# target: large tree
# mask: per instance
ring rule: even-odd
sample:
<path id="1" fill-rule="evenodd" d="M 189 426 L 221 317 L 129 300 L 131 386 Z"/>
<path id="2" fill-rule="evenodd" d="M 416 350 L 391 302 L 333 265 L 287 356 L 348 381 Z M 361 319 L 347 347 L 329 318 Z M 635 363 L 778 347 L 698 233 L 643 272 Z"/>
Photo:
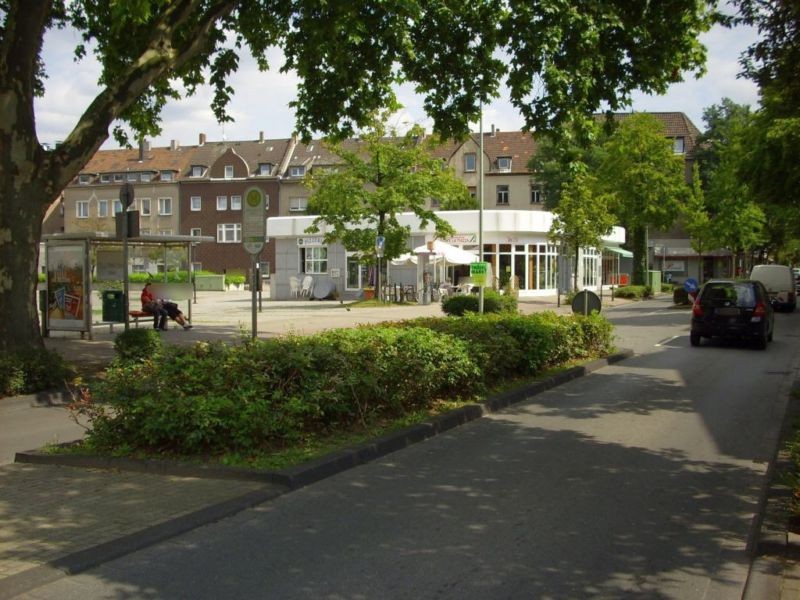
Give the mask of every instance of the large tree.
<path id="1" fill-rule="evenodd" d="M 602 147 L 602 158 L 598 170 L 598 177 L 604 189 L 612 196 L 611 209 L 626 229 L 627 242 L 633 253 L 633 283 L 641 285 L 646 282 L 647 237 L 649 228 L 664 229 L 673 225 L 681 207 L 689 197 L 690 190 L 685 181 L 683 156 L 674 154 L 671 141 L 666 137 L 662 123 L 653 115 L 638 113 L 626 117 Z"/>
<path id="2" fill-rule="evenodd" d="M 447 205 L 470 202 L 469 191 L 450 169 L 443 169 L 441 160 L 432 156 L 427 143 L 421 140 L 423 132 L 419 127 L 413 127 L 403 136 L 392 135 L 387 136 L 383 126 L 377 124 L 361 135 L 358 143 L 333 143 L 330 150 L 341 159 L 342 167 L 309 176 L 308 183 L 312 191 L 308 206 L 308 212 L 317 216 L 308 232 L 315 233 L 324 230 L 326 243 L 340 241 L 348 251 L 357 253 L 365 262 L 374 258 L 376 235 L 385 237 L 385 259 L 390 260 L 407 251 L 407 242 L 411 230 L 399 222 L 398 215 L 407 212 L 415 214 L 423 227 L 432 222 L 439 237 L 454 233 L 452 227 L 427 206 L 428 200 L 435 199 Z"/>
<path id="3" fill-rule="evenodd" d="M 706 55 L 697 37 L 717 19 L 716 0 L 673 0 L 669 2 L 633 2 L 625 0 L 572 4 L 557 0 L 526 2 L 489 0 L 455 3 L 442 0 L 389 0 L 346 3 L 297 0 L 0 0 L 0 314 L 7 315 L 0 337 L 0 351 L 41 344 L 35 307 L 36 263 L 43 216 L 48 205 L 77 174 L 109 136 L 112 126 L 119 141 L 160 134 L 159 114 L 167 101 L 193 92 L 207 80 L 215 88 L 213 107 L 219 121 L 229 120 L 224 108 L 233 91 L 227 82 L 246 47 L 267 70 L 266 50 L 278 46 L 286 58 L 283 70 L 295 70 L 300 79 L 295 107 L 298 131 L 306 137 L 313 131 L 346 135 L 366 124 L 369 115 L 392 100 L 394 83 L 413 82 L 439 132 L 446 136 L 466 134 L 468 122 L 475 121 L 481 107 L 504 85 L 529 126 L 540 131 L 594 111 L 605 102 L 613 111 L 626 104 L 634 88 L 660 94 L 686 70 L 699 69 Z M 45 34 L 54 27 L 74 26 L 85 41 L 75 50 L 79 58 L 93 51 L 101 65 L 100 90 L 61 145 L 51 150 L 43 148 L 36 136 L 34 98 L 44 90 L 45 72 L 41 51 Z"/>

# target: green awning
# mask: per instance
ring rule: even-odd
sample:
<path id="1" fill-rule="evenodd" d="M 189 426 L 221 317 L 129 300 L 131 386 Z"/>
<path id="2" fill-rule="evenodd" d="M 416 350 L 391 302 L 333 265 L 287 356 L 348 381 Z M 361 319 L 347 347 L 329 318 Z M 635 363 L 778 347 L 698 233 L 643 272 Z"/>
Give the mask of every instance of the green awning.
<path id="1" fill-rule="evenodd" d="M 633 258 L 633 252 L 617 247 L 605 247 L 604 250 L 610 252 L 617 254 L 621 257 L 626 258 Z"/>

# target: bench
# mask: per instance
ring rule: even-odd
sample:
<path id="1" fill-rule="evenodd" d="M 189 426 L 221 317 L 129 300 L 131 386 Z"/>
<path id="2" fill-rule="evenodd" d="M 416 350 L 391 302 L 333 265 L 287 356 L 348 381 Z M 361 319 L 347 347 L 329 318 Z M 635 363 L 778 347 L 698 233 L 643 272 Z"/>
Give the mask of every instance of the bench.
<path id="1" fill-rule="evenodd" d="M 139 319 L 147 318 L 154 319 L 154 314 L 140 310 L 130 310 L 129 313 L 130 320 L 138 329 Z"/>

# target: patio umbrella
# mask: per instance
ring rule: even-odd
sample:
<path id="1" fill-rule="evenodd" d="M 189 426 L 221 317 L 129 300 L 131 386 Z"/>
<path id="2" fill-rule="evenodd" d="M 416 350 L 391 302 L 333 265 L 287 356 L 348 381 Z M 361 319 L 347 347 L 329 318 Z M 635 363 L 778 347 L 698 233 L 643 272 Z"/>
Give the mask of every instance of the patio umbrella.
<path id="1" fill-rule="evenodd" d="M 417 254 L 430 254 L 434 263 L 436 259 L 443 259 L 443 272 L 446 273 L 447 264 L 460 265 L 464 265 L 479 261 L 479 257 L 475 254 L 444 242 L 440 240 L 432 240 L 430 249 L 427 243 L 416 248 L 412 251 Z M 440 282 L 445 278 L 440 276 Z"/>

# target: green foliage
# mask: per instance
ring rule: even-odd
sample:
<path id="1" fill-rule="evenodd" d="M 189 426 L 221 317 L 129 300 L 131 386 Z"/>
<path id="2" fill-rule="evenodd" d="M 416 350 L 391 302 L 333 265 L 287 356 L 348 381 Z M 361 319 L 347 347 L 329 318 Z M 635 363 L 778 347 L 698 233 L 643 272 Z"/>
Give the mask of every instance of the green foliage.
<path id="1" fill-rule="evenodd" d="M 102 379 L 92 385 L 91 398 L 81 409 L 91 419 L 90 445 L 103 451 L 123 449 L 186 454 L 229 452 L 246 456 L 250 452 L 280 449 L 311 435 L 345 432 L 429 409 L 435 402 L 476 394 L 506 378 L 534 375 L 541 370 L 568 360 L 604 354 L 611 350 L 611 325 L 599 315 L 563 317 L 548 313 L 525 316 L 503 313 L 417 320 L 330 331 L 314 336 L 251 341 L 238 345 L 199 343 L 192 347 L 176 347 L 158 357 L 115 362 Z"/>
<path id="2" fill-rule="evenodd" d="M 357 252 L 364 259 L 374 257 L 375 239 L 378 234 L 385 237 L 385 259 L 393 259 L 406 251 L 409 229 L 398 221 L 398 214 L 411 211 L 418 217 L 423 228 L 430 222 L 434 225 L 437 236 L 442 237 L 454 233 L 451 225 L 425 206 L 431 198 L 456 204 L 469 198 L 468 190 L 451 169 L 443 170 L 441 160 L 431 155 L 431 146 L 418 142 L 423 132 L 418 127 L 412 128 L 404 137 L 388 136 L 383 124 L 376 123 L 371 130 L 363 135 L 358 145 L 339 143 L 331 144 L 330 149 L 344 163 L 340 169 L 311 174 L 307 181 L 313 193 L 309 199 L 309 213 L 318 215 L 307 232 L 318 233 L 322 224 L 326 226 L 325 243 L 341 241 L 348 251 Z"/>
<path id="3" fill-rule="evenodd" d="M 14 353 L 0 353 L 0 397 L 13 395 L 33 393 L 44 390 L 62 387 L 74 377 L 74 370 L 58 353 L 44 349 L 27 349 Z"/>
<path id="4" fill-rule="evenodd" d="M 457 294 L 449 296 L 442 301 L 442 309 L 445 314 L 453 316 L 463 316 L 466 312 L 479 313 L 479 296 L 476 294 Z M 517 312 L 518 308 L 517 298 L 513 295 L 507 294 L 502 294 L 490 289 L 484 289 L 484 313 L 498 313 L 502 312 L 511 313 Z"/>
<path id="5" fill-rule="evenodd" d="M 652 296 L 652 291 L 649 286 L 639 285 L 631 285 L 629 286 L 621 286 L 615 289 L 614 292 L 615 297 L 638 300 L 641 300 Z"/>
<path id="6" fill-rule="evenodd" d="M 116 336 L 114 345 L 118 360 L 125 362 L 136 361 L 141 362 L 156 357 L 161 356 L 163 352 L 163 345 L 159 332 L 153 328 L 147 327 L 142 328 L 134 328 L 122 332 Z"/>
<path id="7" fill-rule="evenodd" d="M 233 269 L 225 273 L 225 286 L 236 285 L 243 285 L 247 280 L 246 274 L 242 270 Z"/>
<path id="8" fill-rule="evenodd" d="M 46 274 L 44 273 L 39 273 L 37 276 L 37 281 L 40 283 L 45 283 L 46 281 Z"/>

